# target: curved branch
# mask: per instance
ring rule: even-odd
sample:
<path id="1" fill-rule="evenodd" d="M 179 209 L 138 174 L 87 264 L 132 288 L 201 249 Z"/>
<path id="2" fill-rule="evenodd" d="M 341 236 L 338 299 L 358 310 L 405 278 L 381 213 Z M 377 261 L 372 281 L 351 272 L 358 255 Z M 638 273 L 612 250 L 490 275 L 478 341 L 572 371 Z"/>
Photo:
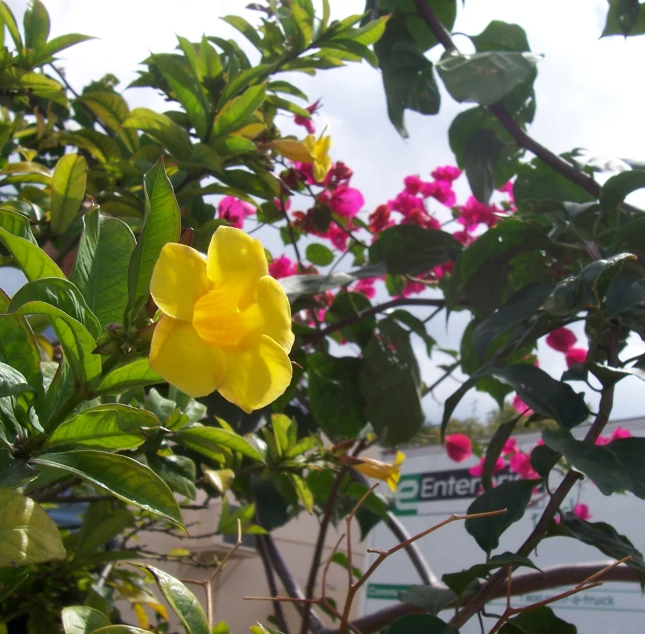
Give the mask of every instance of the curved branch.
<path id="1" fill-rule="evenodd" d="M 511 591 L 513 596 L 565 586 L 575 586 L 607 567 L 607 562 L 566 566 L 557 566 L 546 568 L 541 572 L 532 572 L 514 576 Z M 400 617 L 414 613 L 422 613 L 426 611 L 413 605 L 400 603 L 383 609 L 370 615 L 364 616 L 353 621 L 353 625 L 364 634 L 374 634 Z M 625 565 L 620 565 L 606 572 L 602 577 L 602 582 L 640 582 L 634 570 Z M 490 600 L 507 596 L 507 586 L 496 586 L 488 598 Z M 326 628 L 317 634 L 338 634 L 338 629 Z M 436 584 L 437 588 L 445 588 L 441 584 Z M 487 588 L 492 582 L 488 582 L 483 588 Z M 447 608 L 454 607 L 448 604 Z"/>

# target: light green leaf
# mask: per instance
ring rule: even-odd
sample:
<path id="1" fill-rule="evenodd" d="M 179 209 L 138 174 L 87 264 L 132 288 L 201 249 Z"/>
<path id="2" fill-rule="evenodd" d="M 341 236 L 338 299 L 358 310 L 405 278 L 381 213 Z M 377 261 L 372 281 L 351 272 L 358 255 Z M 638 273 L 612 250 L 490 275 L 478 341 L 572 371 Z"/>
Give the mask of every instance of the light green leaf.
<path id="1" fill-rule="evenodd" d="M 198 452 L 208 456 L 213 452 L 220 453 L 222 447 L 238 452 L 250 458 L 259 462 L 263 462 L 262 457 L 258 451 L 249 441 L 235 433 L 226 429 L 212 427 L 198 426 L 195 426 L 179 430 L 175 435 L 176 439 L 182 444 Z"/>
<path id="2" fill-rule="evenodd" d="M 265 85 L 256 85 L 249 88 L 241 95 L 232 99 L 224 105 L 216 117 L 213 128 L 213 136 L 222 136 L 239 129 L 244 126 L 249 118 L 261 105 L 265 98 Z"/>
<path id="3" fill-rule="evenodd" d="M 131 322 L 145 304 L 149 295 L 150 283 L 154 266 L 164 245 L 168 242 L 175 242 L 179 240 L 180 222 L 179 207 L 175 197 L 171 183 L 166 174 L 163 159 L 162 157 L 144 177 L 145 206 L 144 225 L 130 261 L 128 273 L 128 293 L 129 297 L 126 318 Z"/>
<path id="4" fill-rule="evenodd" d="M 121 450 L 136 448 L 144 443 L 146 439 L 145 429 L 150 428 L 158 428 L 160 424 L 159 419 L 153 414 L 145 410 L 121 404 L 103 404 L 86 410 L 66 421 L 56 428 L 44 446 L 50 449 L 58 445 L 82 445 Z"/>
<path id="5" fill-rule="evenodd" d="M 192 150 L 190 139 L 187 131 L 165 114 L 155 112 L 147 108 L 135 108 L 123 123 L 124 130 L 141 130 L 164 146 L 178 159 L 188 159 Z"/>
<path id="6" fill-rule="evenodd" d="M 64 233 L 73 221 L 78 213 L 85 196 L 87 173 L 87 164 L 85 159 L 77 154 L 66 154 L 58 162 L 54 171 L 52 182 L 51 207 L 51 227 L 57 234 Z"/>
<path id="7" fill-rule="evenodd" d="M 133 459 L 122 455 L 108 453 L 95 450 L 77 450 L 63 453 L 46 453 L 32 460 L 34 463 L 72 473 L 106 490 L 125 502 L 133 504 L 168 519 L 183 528 L 181 512 L 170 489 L 152 470 Z"/>
<path id="8" fill-rule="evenodd" d="M 61 615 L 65 634 L 90 634 L 96 630 L 110 625 L 109 619 L 101 612 L 93 608 L 86 606 L 71 606 L 63 608 Z"/>
<path id="9" fill-rule="evenodd" d="M 263 43 L 259 31 L 243 18 L 239 16 L 232 15 L 222 17 L 221 19 L 226 22 L 237 30 L 243 35 L 262 53 L 263 48 Z"/>
<path id="10" fill-rule="evenodd" d="M 93 112 L 108 129 L 118 133 L 125 146 L 130 152 L 134 152 L 139 148 L 140 144 L 136 131 L 122 127 L 123 122 L 128 118 L 129 113 L 129 109 L 125 100 L 121 95 L 113 92 L 92 91 L 81 96 L 79 100 Z"/>
<path id="11" fill-rule="evenodd" d="M 93 631 L 92 634 L 150 634 L 150 630 L 145 630 L 137 627 L 126 625 L 111 625 L 106 627 L 102 627 Z"/>
<path id="12" fill-rule="evenodd" d="M 36 241 L 31 231 L 28 218 L 19 213 L 13 211 L 9 209 L 0 208 L 0 227 L 11 234 L 22 238 L 36 245 Z"/>
<path id="13" fill-rule="evenodd" d="M 0 363 L 0 398 L 10 396 L 15 396 L 27 392 L 34 392 L 34 388 L 29 386 L 24 376 L 18 371 L 11 366 L 4 363 Z"/>
<path id="14" fill-rule="evenodd" d="M 49 36 L 50 26 L 50 22 L 49 15 L 43 3 L 39 0 L 32 0 L 24 14 L 23 18 L 23 22 L 25 37 L 25 48 L 38 50 L 42 48 L 46 43 Z"/>
<path id="15" fill-rule="evenodd" d="M 204 611 L 199 601 L 182 582 L 167 573 L 148 565 L 138 566 L 151 573 L 164 597 L 182 622 L 187 634 L 210 634 L 210 628 Z"/>
<path id="16" fill-rule="evenodd" d="M 56 560 L 65 559 L 66 553 L 58 529 L 52 520 L 41 506 L 31 499 L 10 490 L 2 489 L 0 493 L 0 568 L 22 566 Z"/>
<path id="17" fill-rule="evenodd" d="M 117 394 L 134 387 L 152 385 L 165 382 L 151 367 L 147 357 L 143 357 L 125 363 L 116 367 L 105 376 L 95 391 L 99 394 Z"/>
<path id="18" fill-rule="evenodd" d="M 43 392 L 43 382 L 40 367 L 40 353 L 32 331 L 27 321 L 24 317 L 16 315 L 0 315 L 0 331 L 2 335 L 0 339 L 0 362 L 10 365 L 23 375 L 27 383 L 32 387 L 40 398 Z M 0 307 L 0 312 L 6 312 L 6 307 Z"/>
<path id="19" fill-rule="evenodd" d="M 30 71 L 15 67 L 9 67 L 0 70 L 0 83 L 4 90 L 30 91 L 37 97 L 52 101 L 67 108 L 67 97 L 61 85 L 54 80 L 47 77 L 43 74 Z"/>
<path id="20" fill-rule="evenodd" d="M 130 258 L 135 246 L 135 238 L 128 226 L 117 218 L 101 215 L 98 209 L 93 209 L 83 217 L 84 228 L 77 257 L 69 279 L 77 286 L 102 326 L 112 323 L 123 323 L 127 299 L 127 280 Z"/>
<path id="21" fill-rule="evenodd" d="M 86 35 L 73 33 L 71 34 L 67 34 L 53 38 L 43 46 L 37 52 L 34 62 L 37 64 L 42 64 L 48 61 L 51 57 L 64 50 L 79 43 L 96 38 Z"/>
<path id="22" fill-rule="evenodd" d="M 64 274 L 51 258 L 48 257 L 40 247 L 29 240 L 13 235 L 0 227 L 0 241 L 9 251 L 29 281 L 45 277 L 52 277 L 65 278 Z"/>
<path id="23" fill-rule="evenodd" d="M 21 53 L 23 48 L 23 44 L 17 24 L 12 12 L 5 2 L 0 1 L 0 26 L 1 24 L 3 29 L 6 26 L 12 38 L 15 47 L 18 53 Z"/>

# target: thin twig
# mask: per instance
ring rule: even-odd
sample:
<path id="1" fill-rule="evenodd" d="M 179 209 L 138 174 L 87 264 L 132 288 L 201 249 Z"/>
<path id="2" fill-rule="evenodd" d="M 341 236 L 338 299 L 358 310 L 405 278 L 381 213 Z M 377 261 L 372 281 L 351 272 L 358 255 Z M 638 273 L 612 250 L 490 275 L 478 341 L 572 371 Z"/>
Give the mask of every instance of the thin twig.
<path id="1" fill-rule="evenodd" d="M 260 554 L 264 568 L 268 586 L 271 596 L 278 596 L 277 588 L 274 571 L 268 553 L 267 545 L 264 540 L 264 535 L 259 535 L 256 537 L 258 549 Z M 281 602 L 274 602 L 274 614 L 281 632 L 284 634 L 289 634 L 289 630 Z"/>

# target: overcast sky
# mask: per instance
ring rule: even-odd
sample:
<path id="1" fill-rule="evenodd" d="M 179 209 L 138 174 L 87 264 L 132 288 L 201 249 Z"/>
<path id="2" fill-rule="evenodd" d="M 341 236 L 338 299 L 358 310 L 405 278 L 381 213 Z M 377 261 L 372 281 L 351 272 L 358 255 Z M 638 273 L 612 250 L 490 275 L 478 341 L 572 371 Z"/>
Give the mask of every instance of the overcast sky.
<path id="1" fill-rule="evenodd" d="M 599 39 L 607 11 L 607 0 L 477 0 L 458 4 L 459 14 L 454 31 L 473 35 L 481 32 L 493 18 L 516 23 L 525 28 L 532 50 L 544 55 L 536 82 L 537 114 L 529 133 L 558 153 L 580 147 L 597 157 L 645 159 L 645 134 L 642 123 L 645 89 L 639 73 L 645 54 L 645 37 Z M 363 192 L 368 210 L 396 195 L 406 174 L 419 174 L 425 178 L 435 166 L 454 162 L 447 140 L 448 127 L 455 114 L 465 107 L 455 103 L 444 92 L 441 113 L 433 118 L 405 113 L 410 139 L 402 140 L 387 119 L 380 73 L 365 64 L 352 66 L 319 73 L 315 78 L 296 74 L 292 79 L 314 100 L 320 98 L 325 106 L 315 122 L 321 128 L 327 124 L 333 138 L 332 157 L 350 164 L 355 173 L 353 184 Z M 109 72 L 121 79 L 121 90 L 136 76 L 137 65 L 151 52 L 170 52 L 176 45 L 175 33 L 196 41 L 203 35 L 239 36 L 218 18 L 235 12 L 253 20 L 258 14 L 242 9 L 248 2 L 228 0 L 44 0 L 52 20 L 52 37 L 76 31 L 101 38 L 65 51 L 59 65 L 65 68 L 69 82 L 77 89 Z M 630 378 L 618 385 L 620 398 L 616 398 L 615 418 L 643 415 L 642 383 Z M 459 314 L 447 327 L 441 318 L 432 327 L 432 334 L 445 346 L 455 346 L 465 321 Z M 486 396 L 471 396 L 458 408 L 457 415 L 483 417 L 495 404 Z M 563 356 L 540 343 L 539 354 L 541 367 L 557 378 L 565 368 Z M 133 88 L 124 93 L 131 106 L 168 107 L 151 91 Z M 336 18 L 363 11 L 364 0 L 330 0 Z M 442 404 L 427 398 L 426 413 L 434 423 L 441 417 Z M 425 361 L 421 347 L 419 351 L 425 380 L 430 383 L 441 373 Z M 442 401 L 459 385 L 447 380 L 436 394 Z M 7 0 L 19 20 L 27 1 Z M 468 195 L 463 177 L 459 189 L 462 201 Z M 645 346 L 638 342 L 628 354 L 645 351 Z M 459 37 L 456 41 L 467 50 L 467 38 Z M 429 54 L 434 59 L 440 54 L 439 46 Z M 584 346 L 582 331 L 574 328 Z"/>

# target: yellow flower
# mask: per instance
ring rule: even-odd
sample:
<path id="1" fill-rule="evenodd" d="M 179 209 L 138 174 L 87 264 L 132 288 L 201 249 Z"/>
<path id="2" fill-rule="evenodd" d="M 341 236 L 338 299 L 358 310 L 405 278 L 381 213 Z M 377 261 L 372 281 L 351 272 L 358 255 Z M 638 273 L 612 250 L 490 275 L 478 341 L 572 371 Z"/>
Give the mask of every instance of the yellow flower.
<path id="1" fill-rule="evenodd" d="M 395 457 L 394 463 L 390 464 L 367 458 L 360 458 L 361 463 L 354 465 L 354 469 L 366 476 L 380 480 L 385 481 L 392 491 L 396 491 L 397 485 L 400 478 L 400 467 L 405 459 L 405 454 L 398 450 Z"/>
<path id="2" fill-rule="evenodd" d="M 291 160 L 306 163 L 313 163 L 313 158 L 309 150 L 302 141 L 290 139 L 283 139 L 265 144 L 282 156 Z"/>
<path id="3" fill-rule="evenodd" d="M 331 144 L 331 137 L 322 135 L 316 140 L 313 135 L 309 135 L 304 139 L 303 144 L 311 155 L 311 162 L 313 166 L 313 175 L 316 181 L 322 182 L 332 166 L 332 161 L 328 154 Z"/>
<path id="4" fill-rule="evenodd" d="M 193 397 L 204 396 L 218 390 L 222 396 L 248 413 L 272 402 L 284 392 L 291 381 L 292 366 L 288 356 L 294 341 L 289 303 L 283 290 L 276 280 L 268 274 L 267 260 L 261 243 L 234 227 L 219 227 L 211 239 L 206 259 L 191 247 L 171 242 L 164 246 L 154 269 L 151 282 L 151 295 L 163 314 L 156 327 L 151 343 L 150 364 L 167 382 Z"/>

